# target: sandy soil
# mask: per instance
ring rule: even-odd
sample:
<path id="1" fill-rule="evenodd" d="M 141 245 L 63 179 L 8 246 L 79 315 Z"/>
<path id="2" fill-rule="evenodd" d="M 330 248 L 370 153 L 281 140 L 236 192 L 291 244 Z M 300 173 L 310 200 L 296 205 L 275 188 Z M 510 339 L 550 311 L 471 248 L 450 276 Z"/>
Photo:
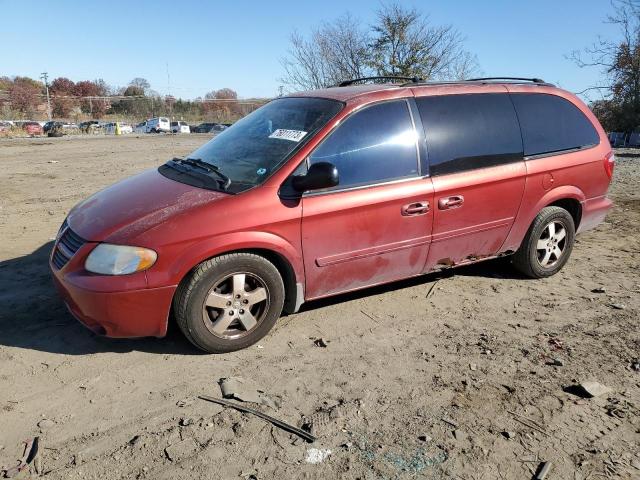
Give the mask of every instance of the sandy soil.
<path id="1" fill-rule="evenodd" d="M 531 479 L 541 460 L 553 462 L 548 479 L 640 478 L 640 373 L 632 366 L 640 355 L 638 313 L 640 306 L 640 153 L 619 157 L 611 193 L 617 204 L 604 225 L 580 236 L 567 268 L 551 279 L 532 281 L 518 276 L 505 261 L 492 261 L 457 270 L 447 276 L 430 276 L 307 305 L 301 313 L 283 318 L 267 338 L 248 350 L 220 356 L 198 354 L 175 330 L 165 339 L 113 340 L 96 337 L 71 318 L 53 290 L 46 261 L 56 230 L 73 204 L 110 183 L 188 152 L 207 140 L 204 136 L 149 136 L 122 138 L 17 139 L 0 141 L 0 466 L 14 466 L 26 438 L 40 435 L 42 468 L 47 478 L 180 478 L 199 479 L 224 478 L 406 478 Z M 319 438 L 311 445 L 254 417 L 196 399 L 199 394 L 220 396 L 219 378 L 241 376 L 258 384 L 278 407 L 255 407 L 297 426 L 308 425 Z M 610 393 L 584 400 L 565 388 L 583 380 L 595 380 L 610 388 Z M 319 338 L 326 340 L 326 348 L 313 343 Z"/>

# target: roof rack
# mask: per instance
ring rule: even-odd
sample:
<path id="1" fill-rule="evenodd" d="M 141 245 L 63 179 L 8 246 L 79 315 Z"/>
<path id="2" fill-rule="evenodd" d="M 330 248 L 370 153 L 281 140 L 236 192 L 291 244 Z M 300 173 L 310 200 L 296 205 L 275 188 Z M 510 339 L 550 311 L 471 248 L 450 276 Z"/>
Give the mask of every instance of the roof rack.
<path id="1" fill-rule="evenodd" d="M 363 83 L 367 81 L 384 80 L 400 80 L 409 81 L 406 83 L 419 83 L 425 81 L 418 77 L 396 76 L 372 76 L 370 77 L 364 77 L 347 80 L 343 81 L 337 85 L 340 87 L 344 87 L 352 85 L 358 83 Z"/>
<path id="2" fill-rule="evenodd" d="M 459 80 L 429 81 L 407 82 L 401 86 L 422 85 L 427 86 L 450 85 L 459 85 L 467 83 L 513 83 L 533 83 L 542 86 L 554 86 L 554 85 L 538 78 L 510 77 L 484 77 L 480 78 L 475 78 Z"/>
<path id="3" fill-rule="evenodd" d="M 495 81 L 505 80 L 510 81 L 526 82 L 530 82 L 538 84 L 549 84 L 543 80 L 539 78 L 512 77 L 482 77 L 480 78 L 465 79 L 464 81 L 474 82 Z"/>

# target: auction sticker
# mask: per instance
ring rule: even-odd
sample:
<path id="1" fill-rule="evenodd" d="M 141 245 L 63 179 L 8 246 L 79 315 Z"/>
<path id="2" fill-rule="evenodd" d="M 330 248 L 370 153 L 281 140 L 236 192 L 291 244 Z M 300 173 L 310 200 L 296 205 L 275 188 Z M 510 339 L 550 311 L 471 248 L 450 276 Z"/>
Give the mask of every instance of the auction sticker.
<path id="1" fill-rule="evenodd" d="M 293 130 L 283 129 L 276 129 L 268 138 L 274 138 L 292 141 L 294 142 L 298 142 L 308 133 L 305 131 Z"/>

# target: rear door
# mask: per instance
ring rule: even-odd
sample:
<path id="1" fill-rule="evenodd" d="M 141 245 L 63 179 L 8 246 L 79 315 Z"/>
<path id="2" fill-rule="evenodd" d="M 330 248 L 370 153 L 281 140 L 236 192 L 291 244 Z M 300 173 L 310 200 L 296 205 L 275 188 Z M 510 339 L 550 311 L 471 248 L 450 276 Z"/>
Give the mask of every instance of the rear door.
<path id="1" fill-rule="evenodd" d="M 513 105 L 507 93 L 488 93 L 484 94 L 460 94 L 420 97 L 416 100 L 425 131 L 428 152 L 429 170 L 434 186 L 434 215 L 431 246 L 425 269 L 427 271 L 465 263 L 497 254 L 513 224 L 519 208 L 524 190 L 526 173 L 520 129 Z"/>
<path id="2" fill-rule="evenodd" d="M 332 189 L 308 193 L 303 196 L 302 237 L 306 282 L 306 298 L 310 299 L 400 279 L 421 273 L 426 259 L 432 220 L 433 191 L 430 179 L 424 176 L 420 166 L 418 137 L 407 100 L 400 99 L 367 106 L 348 117 L 315 150 L 308 159 L 309 164 L 328 161 L 336 166 L 340 177 L 340 184 Z"/>

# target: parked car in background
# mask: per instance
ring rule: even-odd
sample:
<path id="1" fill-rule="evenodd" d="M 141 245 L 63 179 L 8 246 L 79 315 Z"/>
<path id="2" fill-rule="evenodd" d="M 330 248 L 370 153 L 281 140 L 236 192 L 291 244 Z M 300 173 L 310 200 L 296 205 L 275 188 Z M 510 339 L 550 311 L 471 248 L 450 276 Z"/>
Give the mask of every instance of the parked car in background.
<path id="1" fill-rule="evenodd" d="M 82 133 L 101 133 L 103 128 L 104 123 L 96 120 L 92 120 L 88 121 L 82 122 L 78 125 Z"/>
<path id="2" fill-rule="evenodd" d="M 194 128 L 190 129 L 192 133 L 212 133 L 216 131 L 216 126 L 217 128 L 219 124 L 216 123 L 206 122 L 198 125 Z"/>
<path id="3" fill-rule="evenodd" d="M 33 121 L 26 121 L 21 123 L 20 127 L 30 135 L 30 136 L 43 135 L 43 128 L 39 122 Z"/>
<path id="4" fill-rule="evenodd" d="M 50 121 L 45 123 L 43 127 L 43 132 L 47 134 L 54 129 L 59 131 L 63 134 L 77 133 L 80 131 L 79 126 L 74 123 L 58 121 Z"/>
<path id="5" fill-rule="evenodd" d="M 268 333 L 283 311 L 295 313 L 304 302 L 494 258 L 507 257 L 522 274 L 535 279 L 558 274 L 570 258 L 576 235 L 600 224 L 613 204 L 607 195 L 616 161 L 604 130 L 588 107 L 573 94 L 537 79 L 479 79 L 438 84 L 402 78 L 403 84 L 356 85 L 361 79 L 336 87 L 275 99 L 188 155 L 115 184 L 74 207 L 60 228 L 50 259 L 51 272 L 68 308 L 81 322 L 98 334 L 116 337 L 164 336 L 171 317 L 189 341 L 204 351 L 222 353 L 249 347 Z M 553 297 L 557 282 L 544 286 Z"/>
<path id="6" fill-rule="evenodd" d="M 169 119 L 165 117 L 158 117 L 147 120 L 146 125 L 148 133 L 164 133 L 162 132 L 168 133 L 171 131 L 171 127 Z"/>
<path id="7" fill-rule="evenodd" d="M 171 127 L 171 132 L 174 133 L 191 133 L 190 127 L 186 122 L 182 121 L 174 121 L 170 123 Z"/>
<path id="8" fill-rule="evenodd" d="M 13 125 L 9 122 L 4 121 L 0 121 L 0 132 L 6 132 L 10 131 Z"/>
<path id="9" fill-rule="evenodd" d="M 133 127 L 134 133 L 140 134 L 141 133 L 147 133 L 147 122 L 145 121 L 137 124 Z"/>
<path id="10" fill-rule="evenodd" d="M 116 123 L 119 127 L 120 134 L 129 134 L 133 133 L 133 127 L 129 124 L 125 122 L 110 122 L 105 124 L 104 129 L 104 133 L 108 135 L 116 135 Z"/>

